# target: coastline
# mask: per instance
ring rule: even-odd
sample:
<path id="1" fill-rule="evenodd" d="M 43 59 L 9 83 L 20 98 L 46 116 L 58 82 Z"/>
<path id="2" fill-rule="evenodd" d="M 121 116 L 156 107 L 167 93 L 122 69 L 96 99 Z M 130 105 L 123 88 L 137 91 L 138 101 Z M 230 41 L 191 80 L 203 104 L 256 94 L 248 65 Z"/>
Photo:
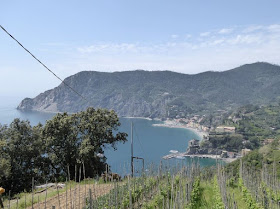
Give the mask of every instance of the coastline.
<path id="1" fill-rule="evenodd" d="M 208 132 L 203 131 L 197 128 L 191 127 L 188 126 L 181 123 L 177 123 L 176 121 L 172 120 L 167 120 L 166 122 L 165 120 L 163 124 L 153 124 L 152 126 L 164 127 L 171 128 L 180 128 L 190 130 L 197 134 L 199 136 L 199 140 L 201 140 L 205 137 L 208 137 Z"/>
<path id="2" fill-rule="evenodd" d="M 223 158 L 219 155 L 209 154 L 196 154 L 178 153 L 174 153 L 163 156 L 162 158 L 166 160 L 173 158 L 177 158 L 182 159 L 186 157 L 189 158 L 195 158 L 193 157 L 200 158 L 205 158 L 222 161 L 226 163 L 230 163 L 238 159 L 239 158 Z M 152 126 L 162 127 L 173 128 L 180 128 L 190 130 L 196 133 L 200 138 L 200 140 L 204 140 L 203 139 L 208 137 L 209 136 L 209 132 L 204 131 L 198 128 L 188 126 L 187 124 L 183 124 L 174 120 L 166 120 L 168 121 L 164 121 L 164 123 L 160 124 L 152 124 Z"/>
<path id="3" fill-rule="evenodd" d="M 146 117 L 134 117 L 124 116 L 126 117 L 122 117 L 120 118 L 134 119 L 140 119 L 151 120 L 149 121 L 153 120 L 153 119 Z"/>
<path id="4" fill-rule="evenodd" d="M 200 140 L 202 140 L 209 137 L 209 132 L 201 130 L 202 128 L 203 127 L 198 128 L 200 127 L 196 124 L 192 126 L 189 126 L 191 125 L 181 123 L 177 120 L 168 120 L 161 124 L 153 124 L 153 126 L 163 127 L 172 128 L 181 128 L 190 130 L 196 133 L 200 138 Z M 176 152 L 178 153 L 174 153 L 163 156 L 162 158 L 166 160 L 173 158 L 183 159 L 184 158 L 205 158 L 222 161 L 226 163 L 230 163 L 238 159 L 239 158 L 224 158 L 219 155 L 211 154 L 188 154 L 187 152 L 183 153 Z"/>
<path id="5" fill-rule="evenodd" d="M 165 156 L 162 157 L 163 159 L 168 160 L 173 158 L 177 158 L 182 159 L 186 157 L 191 158 L 206 158 L 216 160 L 220 160 L 226 163 L 230 163 L 238 159 L 239 158 L 223 158 L 219 156 L 221 155 L 204 154 L 195 154 L 179 153 L 175 153 L 173 154 L 169 154 Z"/>

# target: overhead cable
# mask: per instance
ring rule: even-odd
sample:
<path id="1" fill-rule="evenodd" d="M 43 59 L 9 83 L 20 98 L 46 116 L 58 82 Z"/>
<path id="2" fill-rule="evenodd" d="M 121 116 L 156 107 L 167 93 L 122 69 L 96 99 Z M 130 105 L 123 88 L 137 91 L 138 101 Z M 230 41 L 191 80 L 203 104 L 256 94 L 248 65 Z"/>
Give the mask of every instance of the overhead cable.
<path id="1" fill-rule="evenodd" d="M 15 41 L 28 53 L 37 61 L 46 69 L 51 73 L 58 79 L 66 86 L 69 88 L 76 94 L 84 100 L 89 103 L 90 103 L 85 97 L 69 85 L 63 80 L 58 76 L 42 62 L 33 54 L 26 48 L 13 36 L 2 26 L 0 24 L 0 28 L 7 34 Z"/>

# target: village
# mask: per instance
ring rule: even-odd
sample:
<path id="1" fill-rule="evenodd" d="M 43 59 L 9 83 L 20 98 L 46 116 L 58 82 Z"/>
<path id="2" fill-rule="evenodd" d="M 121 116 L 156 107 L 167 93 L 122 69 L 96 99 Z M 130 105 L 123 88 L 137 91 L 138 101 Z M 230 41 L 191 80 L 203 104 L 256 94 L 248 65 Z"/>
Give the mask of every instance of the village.
<path id="1" fill-rule="evenodd" d="M 188 147 L 185 153 L 182 153 L 172 150 L 172 154 L 168 154 L 162 158 L 166 160 L 174 158 L 181 159 L 185 157 L 195 158 L 193 157 L 202 158 L 209 158 L 218 160 L 222 160 L 229 163 L 235 161 L 235 160 L 245 156 L 246 155 L 252 150 L 248 149 L 242 149 L 240 153 L 233 152 L 229 152 L 225 150 L 220 151 L 216 150 L 209 151 L 208 149 L 202 149 L 200 145 L 201 141 L 196 139 L 193 139 L 188 142 Z"/>
<path id="2" fill-rule="evenodd" d="M 190 157 L 192 158 L 196 157 L 201 158 L 208 158 L 225 161 L 226 162 L 232 162 L 238 159 L 247 155 L 252 150 L 246 147 L 248 141 L 242 138 L 242 142 L 243 148 L 237 151 L 227 150 L 221 147 L 217 147 L 213 146 L 211 139 L 216 138 L 222 141 L 225 137 L 230 138 L 238 137 L 242 137 L 242 135 L 236 132 L 236 127 L 232 126 L 228 126 L 222 125 L 215 127 L 208 127 L 200 124 L 204 117 L 204 116 L 195 115 L 189 118 L 179 118 L 171 120 L 167 120 L 164 125 L 170 127 L 185 128 L 190 129 L 196 132 L 201 138 L 188 141 L 188 147 L 186 152 L 182 153 L 172 150 L 171 154 L 164 156 L 163 159 L 169 159 L 173 158 L 182 159 L 186 157 Z M 262 145 L 267 145 L 272 143 L 275 139 L 270 138 L 263 140 Z M 241 120 L 240 118 L 232 117 L 230 115 L 229 119 L 236 123 Z"/>

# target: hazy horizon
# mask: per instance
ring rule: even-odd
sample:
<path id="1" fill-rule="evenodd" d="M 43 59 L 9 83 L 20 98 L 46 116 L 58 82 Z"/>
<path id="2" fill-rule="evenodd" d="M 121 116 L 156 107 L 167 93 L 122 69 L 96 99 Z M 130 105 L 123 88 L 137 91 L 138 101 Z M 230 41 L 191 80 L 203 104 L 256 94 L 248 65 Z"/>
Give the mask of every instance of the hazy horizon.
<path id="1" fill-rule="evenodd" d="M 45 2 L 28 0 L 26 1 L 0 2 L 2 10 L 0 16 L 1 24 L 27 48 L 59 76 L 63 79 L 80 71 L 100 71 L 104 72 L 123 71 L 141 69 L 151 71 L 165 70 L 188 74 L 195 74 L 207 71 L 225 71 L 245 64 L 257 62 L 267 62 L 279 65 L 280 35 L 280 17 L 278 13 L 280 2 L 275 0 L 268 2 L 250 0 L 245 2 L 240 0 L 223 2 L 216 0 L 209 2 L 201 1 L 186 1 L 178 0 L 170 2 L 163 2 L 158 0 L 135 2 L 125 0 L 115 1 L 83 1 L 83 3 L 72 1 L 51 1 Z M 1 86 L 0 95 L 12 95 L 24 97 L 33 97 L 60 84 L 58 80 L 41 66 L 1 30 L 0 35 L 0 52 L 1 62 L 0 69 L 1 75 L 0 80 Z"/>
<path id="2" fill-rule="evenodd" d="M 113 71 L 109 72 L 107 71 L 89 70 L 83 70 L 75 73 L 64 78 L 64 79 L 73 75 L 78 74 L 78 73 L 87 71 L 88 72 L 92 72 L 111 73 L 121 72 L 138 71 L 145 71 L 149 72 L 156 71 L 161 72 L 166 71 L 188 75 L 194 75 L 207 72 L 222 72 L 229 71 L 242 66 L 244 65 L 248 65 L 258 63 L 267 63 L 273 65 L 280 66 L 279 64 L 277 64 L 266 62 L 259 61 L 257 62 L 249 63 L 245 63 L 229 69 L 221 70 L 223 71 L 208 70 L 200 72 L 190 73 L 178 72 L 170 70 L 153 70 L 137 69 L 118 71 Z M 3 98 L 8 98 L 12 100 L 11 104 L 13 103 L 15 104 L 14 100 L 15 101 L 20 102 L 22 99 L 27 98 L 33 98 L 39 95 L 39 94 L 54 88 L 60 85 L 62 83 L 58 81 L 57 85 L 52 86 L 48 87 L 37 94 L 30 96 L 26 96 L 23 94 L 10 94 L 8 91 L 8 94 L 2 94 L 0 95 L 0 99 Z"/>

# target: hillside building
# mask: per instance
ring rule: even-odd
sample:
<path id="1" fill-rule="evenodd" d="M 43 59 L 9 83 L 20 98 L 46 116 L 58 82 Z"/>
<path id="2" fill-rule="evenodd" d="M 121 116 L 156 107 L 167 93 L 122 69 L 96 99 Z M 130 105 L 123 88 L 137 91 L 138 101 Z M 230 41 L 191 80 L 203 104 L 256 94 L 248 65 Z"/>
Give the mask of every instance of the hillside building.
<path id="1" fill-rule="evenodd" d="M 266 139 L 263 141 L 263 145 L 267 145 L 270 144 L 275 140 L 273 139 Z"/>
<path id="2" fill-rule="evenodd" d="M 188 147 L 189 147 L 199 146 L 199 140 L 195 139 L 193 139 L 188 142 Z"/>
<path id="3" fill-rule="evenodd" d="M 216 132 L 221 133 L 235 133 L 235 129 L 237 129 L 235 127 L 225 126 L 218 126 L 215 130 Z"/>
<path id="4" fill-rule="evenodd" d="M 251 149 L 242 149 L 241 151 L 241 155 L 242 157 L 246 156 L 250 151 L 251 153 Z"/>
<path id="5" fill-rule="evenodd" d="M 188 146 L 187 153 L 190 154 L 196 154 L 200 148 L 199 141 L 200 140 L 193 139 L 188 142 Z"/>

